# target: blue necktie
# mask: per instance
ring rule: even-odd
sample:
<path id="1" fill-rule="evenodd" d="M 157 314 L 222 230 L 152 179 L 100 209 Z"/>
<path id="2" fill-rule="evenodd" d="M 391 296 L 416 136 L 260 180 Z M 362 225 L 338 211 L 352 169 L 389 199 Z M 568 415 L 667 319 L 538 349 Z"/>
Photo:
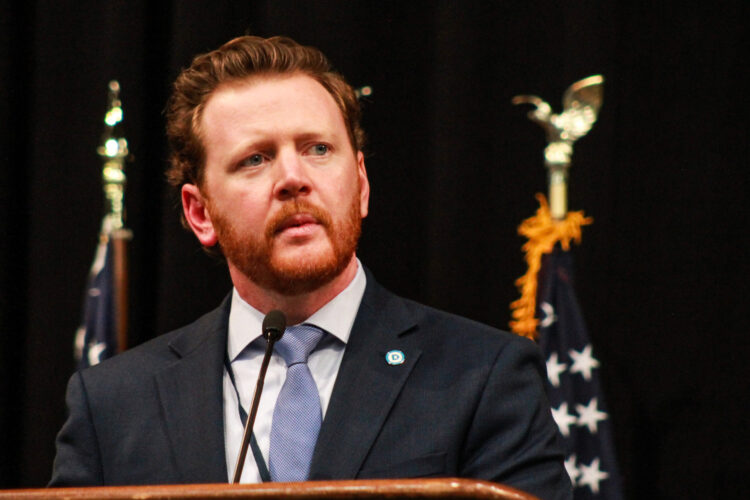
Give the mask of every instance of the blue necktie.
<path id="1" fill-rule="evenodd" d="M 281 340 L 276 343 L 275 350 L 285 361 L 287 365 L 286 379 L 279 394 L 274 410 L 270 438 L 269 465 L 271 479 L 276 482 L 305 481 L 308 477 L 313 452 L 321 426 L 322 414 L 318 390 L 307 364 L 308 357 L 323 336 L 323 331 L 312 325 L 305 324 L 287 328 Z"/>

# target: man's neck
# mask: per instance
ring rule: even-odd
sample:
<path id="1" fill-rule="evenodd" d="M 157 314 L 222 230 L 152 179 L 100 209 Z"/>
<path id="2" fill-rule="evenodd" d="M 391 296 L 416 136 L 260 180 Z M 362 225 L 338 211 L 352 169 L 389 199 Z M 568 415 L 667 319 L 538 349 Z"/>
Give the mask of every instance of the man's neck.
<path id="1" fill-rule="evenodd" d="M 356 257 L 352 256 L 351 260 L 345 269 L 336 277 L 328 283 L 319 288 L 312 291 L 296 295 L 286 295 L 259 286 L 250 280 L 235 267 L 230 264 L 229 270 L 232 281 L 242 299 L 259 311 L 265 314 L 274 309 L 282 310 L 287 318 L 287 323 L 291 325 L 300 323 L 311 316 L 345 289 L 355 277 L 358 265 Z"/>

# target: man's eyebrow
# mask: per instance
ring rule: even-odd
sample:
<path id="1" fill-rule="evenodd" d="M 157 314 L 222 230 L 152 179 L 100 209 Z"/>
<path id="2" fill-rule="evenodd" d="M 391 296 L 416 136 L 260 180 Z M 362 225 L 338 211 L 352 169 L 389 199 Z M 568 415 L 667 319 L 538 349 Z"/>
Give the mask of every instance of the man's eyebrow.
<path id="1" fill-rule="evenodd" d="M 294 134 L 295 138 L 302 140 L 309 139 L 314 139 L 324 137 L 331 137 L 335 136 L 334 131 L 327 129 L 316 130 L 307 132 L 301 132 Z"/>

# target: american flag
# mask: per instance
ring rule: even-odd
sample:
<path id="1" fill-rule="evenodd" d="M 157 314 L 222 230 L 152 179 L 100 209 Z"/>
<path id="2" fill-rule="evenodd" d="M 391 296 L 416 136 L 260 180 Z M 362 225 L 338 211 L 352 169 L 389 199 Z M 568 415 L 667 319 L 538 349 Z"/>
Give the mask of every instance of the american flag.
<path id="1" fill-rule="evenodd" d="M 117 339 L 115 327 L 114 300 L 114 281 L 112 259 L 112 243 L 108 233 L 103 231 L 101 235 L 92 266 L 90 270 L 84 299 L 83 314 L 81 325 L 76 332 L 75 343 L 75 354 L 79 369 L 95 365 L 107 358 L 114 356 L 117 351 Z"/>
<path id="2" fill-rule="evenodd" d="M 539 320 L 539 334 L 538 341 L 546 359 L 548 379 L 548 394 L 554 418 L 562 434 L 566 448 L 566 458 L 565 465 L 574 486 L 574 499 L 623 499 L 620 476 L 617 466 L 611 432 L 612 423 L 607 412 L 598 374 L 599 362 L 594 356 L 592 347 L 574 290 L 572 275 L 572 258 L 569 252 L 562 250 L 558 243 L 552 253 L 543 256 L 542 265 L 538 278 L 537 313 Z"/>

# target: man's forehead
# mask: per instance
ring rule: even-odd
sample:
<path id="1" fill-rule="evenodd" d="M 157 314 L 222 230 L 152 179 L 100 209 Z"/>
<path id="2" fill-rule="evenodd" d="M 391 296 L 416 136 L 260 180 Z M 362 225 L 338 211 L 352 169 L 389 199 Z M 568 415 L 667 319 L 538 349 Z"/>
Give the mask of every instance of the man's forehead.
<path id="1" fill-rule="evenodd" d="M 196 124 L 199 131 L 206 123 L 207 114 L 220 113 L 225 117 L 246 112 L 251 109 L 259 116 L 266 113 L 272 114 L 277 108 L 287 105 L 291 102 L 297 102 L 302 113 L 303 109 L 318 108 L 316 112 L 324 114 L 335 113 L 335 119 L 344 121 L 343 113 L 333 97 L 323 85 L 314 78 L 300 71 L 292 73 L 263 73 L 229 81 L 221 84 L 213 91 L 202 108 Z"/>
<path id="2" fill-rule="evenodd" d="M 207 105 L 218 96 L 227 97 L 235 96 L 245 91 L 250 91 L 261 88 L 269 88 L 271 89 L 289 86 L 284 84 L 294 84 L 295 86 L 318 90 L 328 95 L 333 99 L 323 85 L 310 75 L 300 71 L 288 73 L 260 73 L 237 79 L 230 80 L 222 83 L 216 87 L 207 100 L 206 105 Z"/>

